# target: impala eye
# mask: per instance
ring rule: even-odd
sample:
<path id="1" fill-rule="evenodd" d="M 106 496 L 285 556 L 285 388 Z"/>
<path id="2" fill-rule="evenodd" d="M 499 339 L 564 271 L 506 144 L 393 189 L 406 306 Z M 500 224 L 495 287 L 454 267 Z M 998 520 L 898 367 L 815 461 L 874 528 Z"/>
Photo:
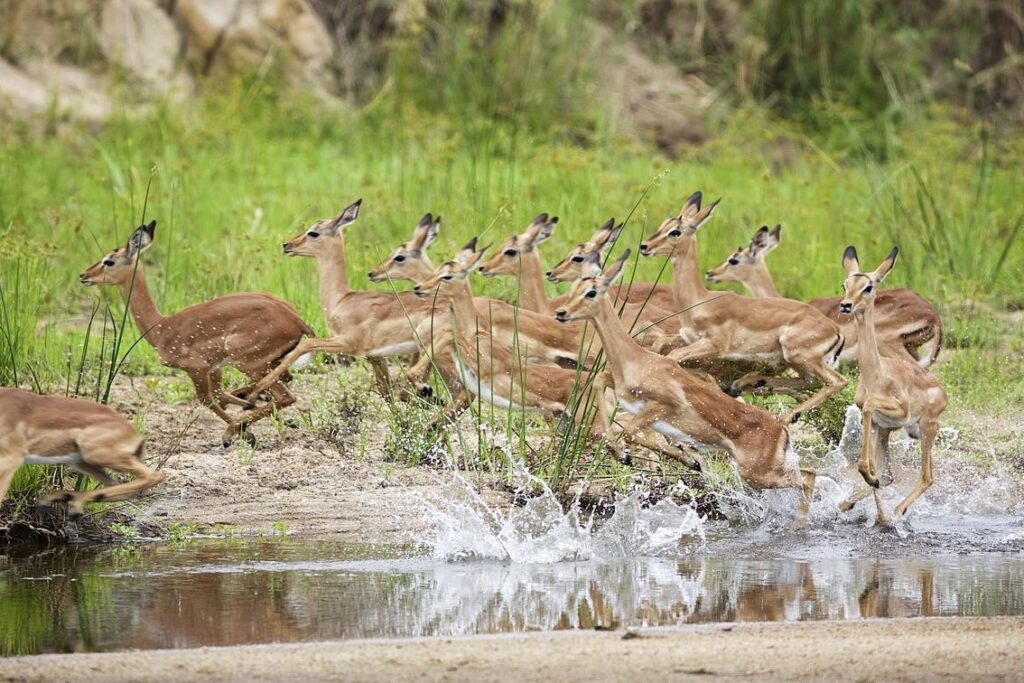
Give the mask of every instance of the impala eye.
<path id="1" fill-rule="evenodd" d="M 676 229 L 672 229 L 668 234 L 669 238 L 670 237 L 676 238 L 681 236 L 681 230 Z"/>
<path id="2" fill-rule="evenodd" d="M 598 292 L 594 289 L 590 289 L 584 296 L 588 299 L 592 299 L 596 298 Z"/>
<path id="3" fill-rule="evenodd" d="M 115 261 L 114 261 L 110 259 L 107 259 L 103 261 L 103 265 L 106 267 L 111 267 L 115 266 Z"/>
<path id="4" fill-rule="evenodd" d="M 504 251 L 504 255 L 507 257 L 514 257 L 516 256 L 518 252 L 514 249 L 508 249 Z"/>
<path id="5" fill-rule="evenodd" d="M 447 274 L 440 276 L 439 280 L 446 281 L 451 281 L 453 278 L 453 276 L 449 274 Z"/>
<path id="6" fill-rule="evenodd" d="M 312 230 L 307 233 L 307 237 L 314 239 L 318 238 L 320 235 L 320 233 L 316 231 Z"/>
<path id="7" fill-rule="evenodd" d="M 584 257 L 580 255 L 576 255 L 571 258 L 571 262 L 576 263 L 581 263 L 584 261 Z"/>
<path id="8" fill-rule="evenodd" d="M 739 260 L 736 258 L 732 258 L 728 259 L 728 264 L 732 266 L 736 266 L 739 265 Z"/>
<path id="9" fill-rule="evenodd" d="M 399 254 L 399 255 L 394 256 L 393 261 L 397 263 L 401 263 L 405 261 L 406 259 L 405 255 Z"/>
<path id="10" fill-rule="evenodd" d="M 869 293 L 873 290 L 873 286 L 871 285 L 869 285 L 864 288 L 863 293 Z"/>

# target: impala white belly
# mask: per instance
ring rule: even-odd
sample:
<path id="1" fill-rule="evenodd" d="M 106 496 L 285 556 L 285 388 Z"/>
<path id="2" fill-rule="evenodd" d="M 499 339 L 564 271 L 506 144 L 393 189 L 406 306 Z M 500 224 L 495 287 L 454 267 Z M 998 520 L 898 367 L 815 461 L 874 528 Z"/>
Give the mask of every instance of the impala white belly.
<path id="1" fill-rule="evenodd" d="M 877 411 L 873 413 L 872 420 L 873 424 L 886 429 L 897 429 L 916 424 L 916 421 L 912 422 L 891 418 Z"/>
<path id="2" fill-rule="evenodd" d="M 82 455 L 76 452 L 68 455 L 52 456 L 44 456 L 33 454 L 27 454 L 23 461 L 24 464 L 33 465 L 48 465 L 52 466 L 59 465 L 69 465 L 73 466 L 82 462 Z"/>
<path id="3" fill-rule="evenodd" d="M 311 361 L 313 357 L 311 353 L 305 353 L 298 358 L 292 365 L 291 368 L 300 369 L 308 365 Z"/>
<path id="4" fill-rule="evenodd" d="M 414 341 L 409 341 L 385 346 L 371 351 L 367 355 L 371 357 L 378 357 L 409 354 L 418 351 L 418 344 Z"/>
<path id="5" fill-rule="evenodd" d="M 721 357 L 727 360 L 731 360 L 757 362 L 776 362 L 783 359 L 782 354 L 774 352 L 767 352 L 763 353 L 726 353 Z"/>
<path id="6" fill-rule="evenodd" d="M 458 372 L 467 390 L 476 395 L 483 401 L 489 402 L 501 409 L 508 409 L 514 407 L 518 410 L 524 410 L 528 412 L 542 412 L 541 408 L 515 406 L 507 399 L 494 393 L 491 387 L 486 383 L 482 382 L 472 369 L 463 365 L 455 355 L 453 358 Z"/>

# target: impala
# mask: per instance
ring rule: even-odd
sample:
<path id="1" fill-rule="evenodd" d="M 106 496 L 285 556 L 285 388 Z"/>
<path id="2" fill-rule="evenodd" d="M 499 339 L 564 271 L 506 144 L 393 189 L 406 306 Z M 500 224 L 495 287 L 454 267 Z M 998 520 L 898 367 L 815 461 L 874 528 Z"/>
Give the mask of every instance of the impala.
<path id="1" fill-rule="evenodd" d="M 923 367 L 927 367 L 936 360 L 941 347 L 942 333 L 941 320 L 934 306 L 910 289 L 900 288 L 879 291 L 875 304 L 875 325 L 880 349 L 886 355 L 908 354 Z M 771 230 L 764 226 L 758 230 L 746 248 L 740 248 L 721 264 L 707 273 L 707 280 L 711 283 L 730 281 L 742 283 L 753 297 L 780 297 L 765 263 L 765 255 L 779 245 L 781 237 L 781 226 L 777 225 Z M 812 300 L 808 303 L 840 326 L 846 342 L 840 358 L 844 363 L 857 360 L 858 348 L 857 327 L 853 320 L 839 312 L 840 297 L 826 297 Z"/>
<path id="2" fill-rule="evenodd" d="M 592 254 L 600 255 L 615 243 L 623 228 L 623 224 L 616 224 L 614 217 L 602 225 L 589 241 L 574 246 L 562 260 L 546 273 L 547 280 L 554 283 L 574 281 L 580 277 L 585 259 Z M 634 282 L 627 285 L 619 285 L 612 289 L 617 303 L 623 300 L 629 303 L 640 304 L 649 303 L 664 311 L 675 311 L 675 304 L 671 289 L 668 285 Z M 559 297 L 550 303 L 555 307 L 564 302 L 565 297 Z"/>
<path id="3" fill-rule="evenodd" d="M 837 325 L 807 304 L 787 299 L 774 298 L 755 301 L 729 292 L 711 292 L 705 288 L 698 266 L 696 232 L 711 218 L 718 202 L 701 208 L 701 192 L 696 192 L 687 199 L 679 215 L 664 221 L 655 234 L 639 247 L 644 256 L 667 255 L 673 263 L 672 289 L 680 321 L 679 339 L 686 345 L 672 350 L 668 357 L 684 365 L 717 359 L 736 361 L 781 363 L 798 372 L 798 379 L 765 377 L 752 373 L 736 381 L 733 386 L 734 393 L 765 387 L 770 391 L 798 392 L 813 386 L 814 380 L 820 381 L 821 387 L 816 393 L 799 403 L 786 414 L 785 421 L 795 421 L 803 413 L 819 405 L 844 387 L 848 381 L 833 368 L 843 347 L 843 338 Z"/>
<path id="4" fill-rule="evenodd" d="M 844 284 L 845 294 L 838 307 L 841 313 L 854 319 L 861 342 L 858 349 L 858 361 L 861 373 L 854 400 L 863 413 L 863 436 L 858 468 L 869 487 L 853 495 L 841 505 L 841 510 L 848 510 L 858 501 L 873 492 L 878 513 L 877 522 L 884 525 L 887 521 L 878 493 L 878 486 L 891 483 L 891 473 L 882 482 L 879 476 L 879 460 L 884 457 L 888 468 L 888 445 L 891 432 L 904 427 L 911 437 L 921 441 L 921 468 L 919 483 L 894 510 L 894 518 L 903 517 L 908 507 L 933 484 L 931 453 L 939 427 L 939 418 L 947 406 L 947 394 L 936 378 L 905 355 L 887 356 L 880 353 L 875 328 L 875 307 L 879 285 L 893 269 L 899 250 L 896 246 L 878 268 L 868 274 L 861 271 L 856 251 L 851 245 L 844 253 L 843 264 L 847 274 Z"/>
<path id="5" fill-rule="evenodd" d="M 236 395 L 224 392 L 222 386 L 222 370 L 226 365 L 236 368 L 253 381 L 258 381 L 279 365 L 283 357 L 300 345 L 304 336 L 312 336 L 313 332 L 290 304 L 266 293 L 244 293 L 227 295 L 189 307 L 169 316 L 162 315 L 151 298 L 139 256 L 153 243 L 156 220 L 134 230 L 125 247 L 112 251 L 80 275 L 80 282 L 87 286 L 96 284 L 117 286 L 121 290 L 140 333 L 154 348 L 162 364 L 184 370 L 193 382 L 198 400 L 216 413 L 227 425 L 222 441 L 227 447 L 240 430 L 249 439 L 247 427 L 274 411 L 291 405 L 296 401 L 285 385 L 286 377 L 265 386 L 271 401 L 258 407 Z M 230 403 L 246 408 L 236 421 L 225 409 Z"/>
<path id="6" fill-rule="evenodd" d="M 321 273 L 320 297 L 332 332 L 331 339 L 305 339 L 282 363 L 276 372 L 283 373 L 294 359 L 311 352 L 328 352 L 368 358 L 378 363 L 375 370 L 383 396 L 390 397 L 390 380 L 382 357 L 417 352 L 432 334 L 447 324 L 447 315 L 435 316 L 434 302 L 419 298 L 410 292 L 356 292 L 348 288 L 343 229 L 357 218 L 360 204 L 357 200 L 334 219 L 317 222 L 305 232 L 284 245 L 286 254 L 317 257 Z M 528 352 L 531 363 L 575 367 L 580 350 L 579 340 L 569 332 L 549 324 L 546 317 L 489 298 L 480 298 L 474 301 L 478 313 L 492 331 L 508 345 L 516 343 Z M 432 272 L 425 250 L 438 234 L 441 219 L 427 214 L 418 224 L 411 240 L 398 247 L 379 265 L 370 272 L 370 277 L 376 281 L 418 278 Z M 257 393 L 279 376 L 272 372 L 249 393 Z M 418 372 L 411 374 L 415 382 L 424 366 L 417 363 Z"/>
<path id="7" fill-rule="evenodd" d="M 599 419 L 590 427 L 594 435 L 602 438 L 616 453 L 623 454 L 613 442 L 614 429 L 608 419 L 610 408 L 606 400 L 607 374 L 531 364 L 521 350 L 492 334 L 477 310 L 468 283 L 468 276 L 481 260 L 485 250 L 477 250 L 475 237 L 453 259 L 441 265 L 431 276 L 417 284 L 415 292 L 422 297 L 439 297 L 447 301 L 454 321 L 453 325 L 436 338 L 429 357 L 425 356 L 421 363 L 433 362 L 459 378 L 468 391 L 497 407 L 544 413 L 550 415 L 571 414 L 579 425 L 590 405 L 596 405 Z M 695 462 L 675 447 L 660 442 L 656 434 L 649 434 L 646 439 L 636 438 L 630 440 L 661 455 L 682 459 L 693 467 Z M 573 409 L 577 404 L 585 409 Z"/>
<path id="8" fill-rule="evenodd" d="M 555 314 L 555 319 L 563 323 L 575 320 L 593 320 L 602 339 L 613 379 L 615 397 L 624 411 L 630 415 L 620 426 L 626 438 L 638 439 L 641 430 L 651 429 L 675 443 L 700 449 L 719 448 L 728 451 L 736 461 L 739 473 L 754 489 L 799 487 L 803 496 L 793 527 L 798 528 L 804 524 L 816 476 L 813 469 L 798 469 L 787 461 L 791 453 L 788 430 L 775 416 L 759 408 L 733 400 L 709 383 L 693 375 L 670 359 L 642 348 L 629 335 L 614 312 L 608 293 L 611 284 L 620 275 L 629 251 L 602 273 L 598 254 L 587 255 L 580 277 L 573 285 L 567 301 Z"/>
<path id="9" fill-rule="evenodd" d="M 510 236 L 494 254 L 491 258 L 478 267 L 480 274 L 485 277 L 504 275 L 517 277 L 519 285 L 519 305 L 532 311 L 548 314 L 564 302 L 564 296 L 549 300 L 544 289 L 538 245 L 551 236 L 558 222 L 558 217 L 549 218 L 548 214 L 542 213 L 531 222 L 524 233 Z M 663 309 L 651 301 L 641 300 L 633 303 L 621 302 L 617 306 L 623 319 L 631 322 L 632 328 L 646 346 L 664 340 L 664 335 L 674 335 L 678 327 L 671 310 Z M 582 325 L 571 325 L 572 329 L 582 332 Z M 588 339 L 587 348 L 593 343 Z"/>
<path id="10" fill-rule="evenodd" d="M 143 463 L 144 440 L 126 418 L 108 406 L 81 399 L 39 395 L 13 388 L 0 388 L 0 503 L 6 494 L 18 467 L 23 464 L 46 465 L 66 465 L 99 481 L 103 487 L 89 491 L 55 491 L 42 496 L 37 505 L 48 508 L 55 502 L 67 502 L 69 515 L 72 519 L 82 515 L 86 503 L 125 500 L 162 482 L 165 476 Z M 134 481 L 119 484 L 112 480 L 105 469 L 134 475 Z"/>

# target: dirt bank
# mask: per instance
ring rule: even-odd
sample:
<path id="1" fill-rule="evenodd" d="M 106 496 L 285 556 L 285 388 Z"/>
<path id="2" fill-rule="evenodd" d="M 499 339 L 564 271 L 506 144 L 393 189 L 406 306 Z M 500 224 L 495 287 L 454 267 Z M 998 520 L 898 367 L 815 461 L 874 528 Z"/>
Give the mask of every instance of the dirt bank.
<path id="1" fill-rule="evenodd" d="M 881 679 L 895 681 L 954 680 L 1024 681 L 1024 618 L 948 618 L 846 622 L 713 625 L 643 630 L 628 638 L 621 632 L 562 632 L 508 636 L 380 641 L 358 641 L 98 654 L 51 655 L 0 660 L 0 680 L 7 681 L 160 681 L 185 680 L 223 681 L 332 680 L 377 681 L 666 680 L 701 680 L 747 676 L 757 679 L 854 681 Z"/>

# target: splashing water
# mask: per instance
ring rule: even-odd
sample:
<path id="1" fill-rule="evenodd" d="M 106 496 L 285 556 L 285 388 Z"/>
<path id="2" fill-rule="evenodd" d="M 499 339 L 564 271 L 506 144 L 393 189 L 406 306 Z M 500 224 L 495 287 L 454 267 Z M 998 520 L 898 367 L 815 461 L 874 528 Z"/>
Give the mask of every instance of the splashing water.
<path id="1" fill-rule="evenodd" d="M 529 487 L 540 489 L 540 494 L 530 498 L 525 505 L 504 510 L 488 504 L 465 478 L 455 472 L 428 507 L 435 531 L 427 544 L 434 557 L 453 561 L 472 559 L 492 559 L 522 563 L 550 563 L 583 560 L 640 557 L 677 556 L 704 544 L 703 521 L 693 508 L 664 499 L 648 507 L 644 506 L 644 494 L 638 491 L 617 499 L 612 516 L 595 529 L 595 518 L 581 511 L 578 497 L 565 512 L 558 499 L 545 482 L 526 471 L 522 464 L 510 458 L 518 489 L 523 492 Z"/>

